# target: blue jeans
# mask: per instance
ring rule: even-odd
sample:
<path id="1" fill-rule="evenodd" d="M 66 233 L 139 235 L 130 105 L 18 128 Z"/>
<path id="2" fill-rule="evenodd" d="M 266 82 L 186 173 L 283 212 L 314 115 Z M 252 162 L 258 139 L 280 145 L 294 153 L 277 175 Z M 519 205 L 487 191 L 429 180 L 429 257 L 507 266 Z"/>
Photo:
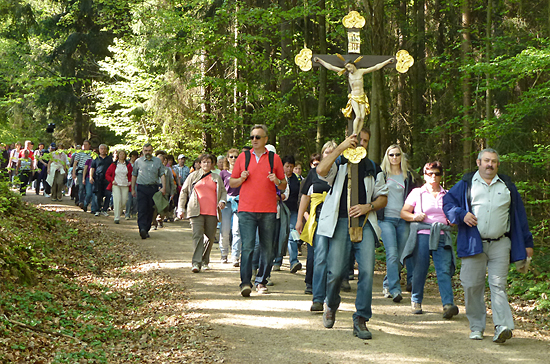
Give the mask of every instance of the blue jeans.
<path id="1" fill-rule="evenodd" d="M 329 238 L 315 233 L 313 244 L 314 254 L 312 287 L 313 297 L 312 302 L 324 302 L 326 295 L 327 273 L 327 255 L 329 244 Z M 309 250 L 308 255 L 309 257 Z"/>
<path id="2" fill-rule="evenodd" d="M 266 284 L 269 275 L 271 271 L 274 254 L 274 241 L 275 233 L 274 229 L 276 221 L 276 213 L 263 213 L 239 212 L 239 226 L 242 243 L 242 249 L 240 269 L 241 281 L 240 287 L 251 286 L 252 270 L 252 259 L 256 237 L 256 230 L 258 230 L 259 237 L 260 253 L 258 272 L 255 279 L 255 284 Z"/>
<path id="3" fill-rule="evenodd" d="M 454 302 L 451 278 L 452 260 L 452 250 L 445 248 L 443 234 L 440 238 L 437 250 L 429 251 L 429 234 L 417 234 L 417 243 L 413 252 L 414 267 L 411 302 L 422 303 L 423 299 L 424 287 L 430 263 L 430 254 L 432 256 L 436 272 L 440 295 L 443 306 L 449 304 L 453 304 Z"/>
<path id="4" fill-rule="evenodd" d="M 86 191 L 85 188 L 85 180 L 83 177 L 82 171 L 76 174 L 77 180 L 76 184 L 78 185 L 78 201 L 83 203 L 85 200 Z"/>
<path id="5" fill-rule="evenodd" d="M 289 235 L 288 241 L 287 245 L 289 258 L 290 268 L 295 264 L 299 263 L 298 256 L 298 251 L 299 241 L 294 240 L 290 234 Z M 291 212 L 289 220 L 289 230 L 290 232 L 295 229 L 297 218 L 297 212 Z M 274 263 L 280 265 L 282 264 L 283 259 L 282 255 L 275 258 Z"/>
<path id="6" fill-rule="evenodd" d="M 339 294 L 342 281 L 348 274 L 349 258 L 352 244 L 350 238 L 348 230 L 348 218 L 339 218 L 332 238 L 328 238 L 327 267 L 327 283 L 326 302 L 328 307 L 334 311 L 338 309 L 341 299 Z M 353 316 L 354 320 L 361 316 L 368 321 L 372 316 L 372 307 L 371 309 L 375 256 L 375 242 L 376 236 L 369 223 L 363 229 L 363 238 L 361 242 L 353 243 L 355 252 L 355 258 L 358 264 L 359 274 L 357 288 L 357 293 L 355 303 L 356 311 Z"/>
<path id="7" fill-rule="evenodd" d="M 92 212 L 96 212 L 99 210 L 95 196 L 95 194 L 93 194 L 93 184 L 89 182 L 89 177 L 85 177 L 85 198 L 81 201 L 82 203 L 83 201 L 85 209 L 91 202 L 91 210 Z"/>
<path id="8" fill-rule="evenodd" d="M 242 243 L 240 234 L 239 225 L 238 213 L 233 212 L 232 215 L 232 241 L 231 250 L 232 258 L 233 262 L 240 261 L 241 251 L 242 247 Z"/>
<path id="9" fill-rule="evenodd" d="M 409 224 L 404 220 L 400 218 L 386 217 L 383 221 L 379 221 L 379 225 L 381 229 L 381 235 L 386 254 L 386 276 L 384 279 L 383 287 L 388 289 L 389 293 L 393 295 L 402 293 L 400 282 L 400 272 L 402 268 L 400 263 L 400 259 L 408 237 L 409 235 Z"/>

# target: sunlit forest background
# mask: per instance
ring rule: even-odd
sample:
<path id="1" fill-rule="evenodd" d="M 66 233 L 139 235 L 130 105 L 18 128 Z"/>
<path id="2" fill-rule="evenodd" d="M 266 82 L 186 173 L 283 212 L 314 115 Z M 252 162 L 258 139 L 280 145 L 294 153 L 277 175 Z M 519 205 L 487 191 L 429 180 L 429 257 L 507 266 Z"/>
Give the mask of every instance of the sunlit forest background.
<path id="1" fill-rule="evenodd" d="M 145 141 L 173 153 L 184 153 L 192 157 L 205 150 L 220 154 L 231 148 L 246 145 L 250 125 L 263 122 L 270 128 L 269 140 L 281 155 L 293 154 L 303 162 L 327 140 L 342 141 L 347 123 L 340 110 L 347 102 L 347 79 L 323 68 L 302 72 L 294 63 L 294 56 L 305 46 L 317 54 L 347 54 L 347 35 L 341 19 L 351 10 L 358 10 L 367 20 L 362 32 L 361 54 L 394 56 L 399 49 L 405 49 L 415 58 L 415 65 L 403 75 L 390 68 L 365 76 L 365 85 L 372 107 L 367 124 L 373 132 L 368 156 L 379 163 L 387 146 L 398 141 L 408 153 L 412 167 L 418 169 L 427 161 L 440 160 L 446 169 L 445 184 L 450 188 L 465 171 L 474 169 L 477 151 L 490 145 L 502 154 L 501 171 L 511 175 L 524 195 L 537 245 L 547 247 L 549 175 L 550 57 L 550 1 L 502 0 L 376 0 L 352 1 L 244 0 L 0 0 L 0 143 L 28 140 L 62 143 L 66 148 L 89 138 L 94 146 L 100 143 L 137 150 Z M 53 133 L 45 132 L 49 123 L 56 124 Z"/>

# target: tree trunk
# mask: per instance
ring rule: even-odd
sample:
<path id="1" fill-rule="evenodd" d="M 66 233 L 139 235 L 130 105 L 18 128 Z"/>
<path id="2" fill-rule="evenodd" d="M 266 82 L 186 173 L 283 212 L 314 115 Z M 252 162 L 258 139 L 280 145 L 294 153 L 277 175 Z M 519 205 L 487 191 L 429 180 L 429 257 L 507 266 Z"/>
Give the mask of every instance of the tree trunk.
<path id="1" fill-rule="evenodd" d="M 287 20 L 283 20 L 279 26 L 280 30 L 281 57 L 281 81 L 279 99 L 281 100 L 285 100 L 289 99 L 288 95 L 291 93 L 293 86 L 292 79 L 288 76 L 289 72 L 288 67 L 292 64 L 291 55 L 292 52 L 291 47 L 292 28 L 291 21 Z M 284 113 L 277 123 L 276 132 L 276 137 L 279 138 L 279 147 L 282 153 L 286 154 L 289 149 L 288 137 L 283 137 L 279 131 L 288 129 L 288 121 L 291 116 Z M 287 0 L 279 0 L 279 5 L 284 12 L 289 12 L 289 5 Z M 276 140 L 272 138 L 272 144 L 275 144 Z"/>
<path id="2" fill-rule="evenodd" d="M 383 98 L 384 92 L 384 75 L 382 70 L 372 73 L 371 103 L 371 112 L 369 121 L 369 125 L 371 132 L 371 138 L 369 144 L 368 157 L 376 162 L 381 162 L 381 150 L 387 143 L 387 119 L 385 116 L 383 108 L 384 108 Z M 384 47 L 384 0 L 375 0 L 373 5 L 372 30 L 372 52 L 376 54 L 382 54 Z"/>
<path id="3" fill-rule="evenodd" d="M 316 144 L 316 151 L 320 152 L 323 144 L 323 124 L 325 116 L 326 108 L 327 77 L 327 69 L 324 67 L 319 67 L 319 82 L 318 105 L 315 142 Z M 324 13 L 325 7 L 325 0 L 321 0 L 318 4 L 321 13 L 317 15 L 319 35 L 319 48 L 320 54 L 327 54 L 326 29 L 326 21 Z"/>
<path id="4" fill-rule="evenodd" d="M 471 108 L 471 100 L 470 73 L 464 73 L 461 82 L 462 91 L 463 111 L 463 170 L 466 171 L 470 169 L 471 165 L 472 143 L 471 139 L 472 137 L 470 120 Z M 468 65 L 471 53 L 471 43 L 470 28 L 471 22 L 469 4 L 469 0 L 463 0 L 462 5 L 462 36 L 463 38 L 461 46 L 462 65 Z"/>
<path id="5" fill-rule="evenodd" d="M 493 4 L 493 0 L 488 0 L 487 9 L 486 35 L 486 51 L 485 58 L 488 65 L 491 61 L 492 55 L 492 22 Z M 486 76 L 486 84 L 487 88 L 486 93 L 486 106 L 485 111 L 487 121 L 492 117 L 492 93 L 490 87 L 490 76 L 488 73 Z"/>
<path id="6" fill-rule="evenodd" d="M 211 115 L 211 102 L 210 98 L 211 94 L 211 86 L 205 82 L 205 80 L 207 73 L 210 68 L 209 55 L 207 50 L 204 50 L 201 58 L 202 68 L 201 72 L 202 74 L 202 81 L 201 92 L 202 96 L 201 111 L 201 116 L 203 128 L 202 133 L 202 141 L 203 151 L 207 152 L 211 151 L 212 147 L 212 137 L 210 133 L 210 128 L 209 123 Z"/>

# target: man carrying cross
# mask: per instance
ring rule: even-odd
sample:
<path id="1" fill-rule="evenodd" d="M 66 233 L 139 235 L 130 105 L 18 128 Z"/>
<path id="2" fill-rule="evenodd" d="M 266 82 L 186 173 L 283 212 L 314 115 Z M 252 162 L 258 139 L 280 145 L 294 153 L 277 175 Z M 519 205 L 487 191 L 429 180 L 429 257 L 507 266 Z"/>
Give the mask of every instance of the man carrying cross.
<path id="1" fill-rule="evenodd" d="M 364 91 L 364 86 L 363 77 L 364 75 L 381 69 L 387 65 L 394 62 L 394 58 L 390 58 L 385 61 L 368 68 L 357 68 L 356 64 L 364 57 L 360 56 L 353 61 L 350 60 L 346 62 L 342 56 L 338 55 L 345 63 L 344 68 L 341 68 L 329 63 L 318 57 L 314 57 L 314 61 L 320 64 L 329 70 L 337 72 L 339 75 L 347 73 L 349 82 L 350 92 L 348 96 L 348 102 L 345 108 L 342 109 L 342 112 L 346 118 L 351 119 L 351 112 L 355 112 L 355 118 L 353 121 L 353 134 L 359 135 L 359 133 L 362 129 L 365 117 L 370 113 L 370 108 L 367 96 Z"/>
<path id="2" fill-rule="evenodd" d="M 351 168 L 347 159 L 341 154 L 348 148 L 354 148 L 358 145 L 357 135 L 353 134 L 343 141 L 333 152 L 323 159 L 317 167 L 317 174 L 331 186 L 331 190 L 326 197 L 319 217 L 317 234 L 328 237 L 326 294 L 323 318 L 323 323 L 326 328 L 332 328 L 335 321 L 335 316 L 341 300 L 340 295 L 340 289 L 342 281 L 348 274 L 348 265 L 351 248 L 351 244 L 354 244 L 356 260 L 358 264 L 359 276 L 357 286 L 357 294 L 355 303 L 356 311 L 353 315 L 353 334 L 362 339 L 371 339 L 372 336 L 365 324 L 372 317 L 372 291 L 375 255 L 375 243 L 381 234 L 377 222 L 376 210 L 386 207 L 388 191 L 387 187 L 382 179 L 376 179 L 379 169 L 371 159 L 363 158 L 358 162 L 356 177 L 359 177 L 357 203 L 351 203 L 349 197 L 349 175 Z M 361 224 L 359 240 L 352 243 L 349 227 L 349 218 L 358 218 Z"/>

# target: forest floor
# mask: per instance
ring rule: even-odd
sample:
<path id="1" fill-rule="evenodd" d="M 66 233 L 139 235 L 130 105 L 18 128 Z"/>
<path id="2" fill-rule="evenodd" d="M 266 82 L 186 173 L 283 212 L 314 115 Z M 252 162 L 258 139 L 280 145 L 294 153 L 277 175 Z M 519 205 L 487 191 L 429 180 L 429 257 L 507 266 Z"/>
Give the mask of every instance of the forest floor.
<path id="1" fill-rule="evenodd" d="M 122 238 L 129 250 L 139 249 L 149 257 L 148 268 L 165 273 L 176 287 L 185 291 L 185 315 L 199 327 L 203 327 L 198 338 L 208 358 L 200 362 L 249 363 L 341 363 L 362 362 L 385 363 L 549 363 L 550 333 L 547 327 L 541 327 L 523 302 L 512 302 L 513 309 L 522 312 L 515 317 L 516 326 L 512 338 L 503 344 L 492 343 L 492 320 L 489 314 L 484 341 L 469 340 L 468 321 L 464 313 L 463 294 L 457 277 L 454 278 L 455 294 L 460 314 L 450 320 L 444 320 L 435 278 L 431 274 L 426 286 L 422 315 L 411 315 L 410 293 L 404 292 L 404 300 L 398 304 L 382 296 L 383 265 L 377 262 L 374 280 L 372 309 L 374 317 L 366 324 L 373 335 L 373 340 L 360 340 L 352 335 L 352 318 L 357 280 L 350 281 L 352 289 L 350 293 L 342 292 L 342 302 L 337 313 L 334 329 L 323 328 L 322 314 L 309 312 L 312 296 L 304 294 L 305 256 L 300 257 L 304 270 L 291 275 L 286 257 L 281 271 L 271 273 L 275 286 L 269 287 L 269 294 L 261 295 L 253 291 L 251 298 L 242 298 L 239 293 L 239 268 L 220 263 L 220 252 L 216 244 L 211 251 L 211 270 L 195 274 L 191 272 L 192 239 L 189 223 L 185 221 L 164 224 L 165 228 L 150 232 L 151 239 L 142 240 L 138 233 L 136 220 L 121 220 L 120 224 L 114 224 L 113 217 L 97 217 L 78 209 L 68 198 L 51 206 L 49 199 L 32 194 L 24 199 L 48 210 L 77 214 L 86 224 L 96 224 Z M 162 304 L 155 309 L 162 311 Z"/>

